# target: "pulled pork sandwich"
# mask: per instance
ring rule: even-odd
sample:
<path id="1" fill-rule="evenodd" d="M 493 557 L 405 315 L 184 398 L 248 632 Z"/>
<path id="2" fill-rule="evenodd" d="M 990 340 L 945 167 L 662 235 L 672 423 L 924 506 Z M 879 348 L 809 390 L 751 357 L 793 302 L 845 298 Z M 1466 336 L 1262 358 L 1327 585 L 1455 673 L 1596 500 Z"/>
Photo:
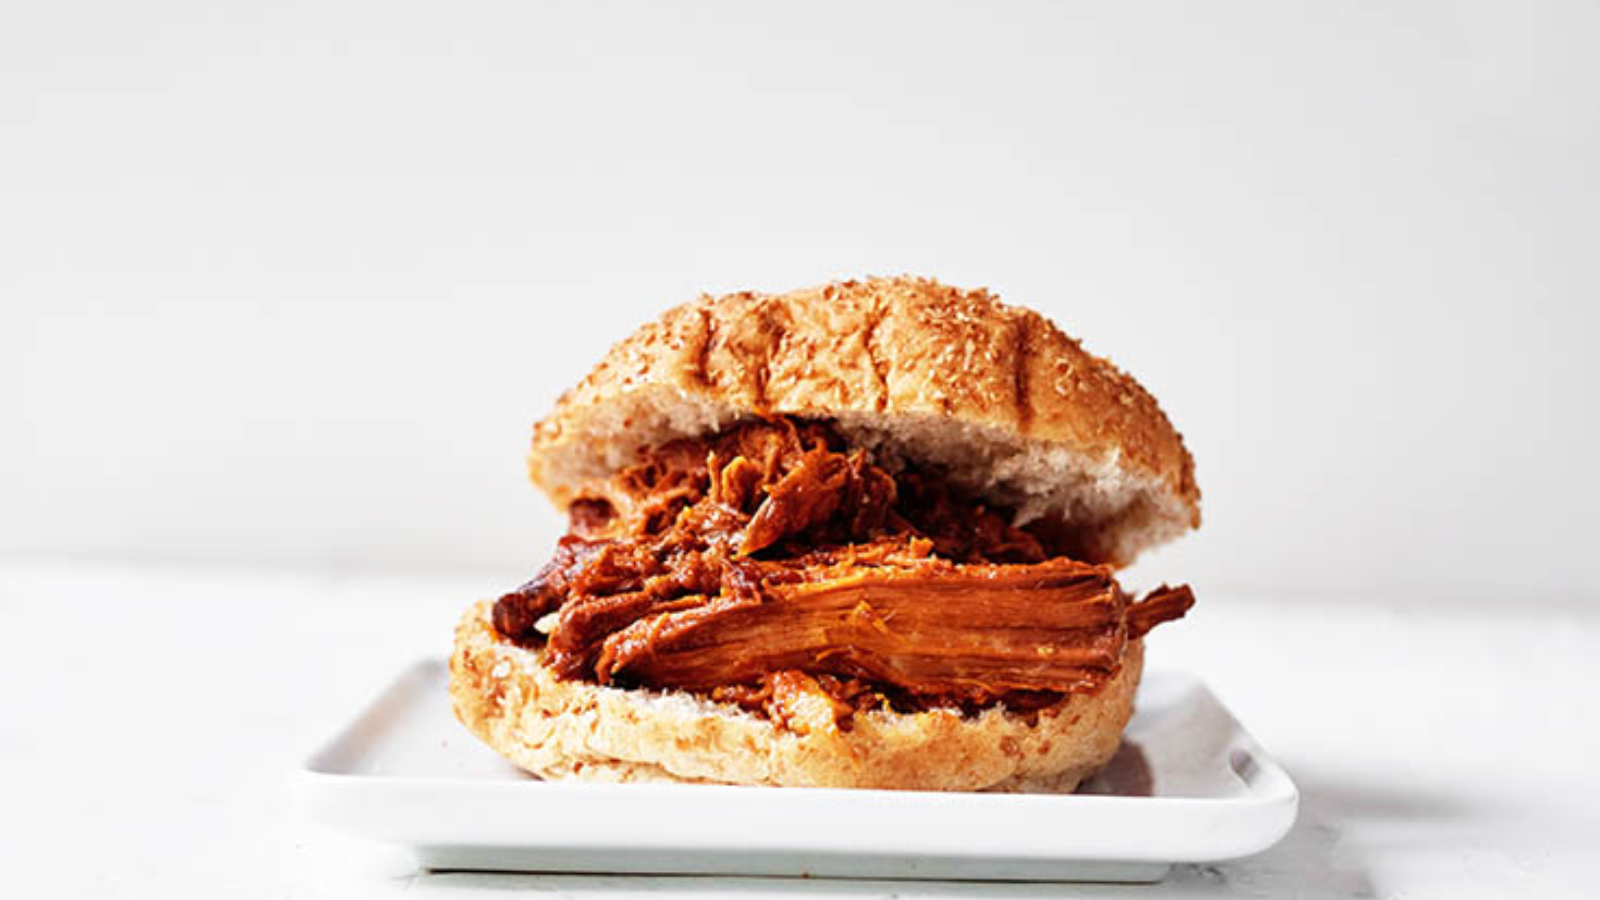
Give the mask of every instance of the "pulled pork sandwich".
<path id="1" fill-rule="evenodd" d="M 454 713 L 472 732 L 518 766 L 544 778 L 944 790 L 1070 790 L 1112 756 L 1131 713 L 1147 632 L 1193 605 L 1188 587 L 1160 588 L 1135 601 L 1114 577 L 1139 551 L 1199 525 L 1199 493 L 1183 442 L 1147 391 L 1034 312 L 1002 304 L 989 294 L 903 278 L 839 283 L 784 295 L 739 294 L 681 305 L 620 343 L 534 430 L 530 474 L 571 523 L 539 574 L 509 595 L 473 606 L 459 623 L 450 674 Z"/>

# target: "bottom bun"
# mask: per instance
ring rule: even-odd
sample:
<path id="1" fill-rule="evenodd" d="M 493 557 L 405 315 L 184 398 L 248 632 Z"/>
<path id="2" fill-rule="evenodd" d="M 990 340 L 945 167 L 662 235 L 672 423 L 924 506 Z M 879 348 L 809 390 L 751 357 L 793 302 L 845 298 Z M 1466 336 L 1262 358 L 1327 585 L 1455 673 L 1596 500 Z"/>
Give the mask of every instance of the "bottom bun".
<path id="1" fill-rule="evenodd" d="M 455 714 L 471 732 L 517 766 L 545 779 L 626 782 L 654 781 L 919 790 L 1069 792 L 1112 757 L 1130 716 L 1142 666 L 1142 642 L 1130 641 L 1120 673 L 1095 695 L 1071 695 L 1056 704 L 1024 715 L 993 707 L 973 716 L 949 710 L 900 713 L 878 710 L 856 713 L 834 730 L 799 733 L 741 708 L 680 691 L 627 689 L 559 680 L 540 662 L 540 654 L 505 641 L 492 627 L 490 601 L 471 607 L 458 626 L 450 668 L 450 693 Z"/>

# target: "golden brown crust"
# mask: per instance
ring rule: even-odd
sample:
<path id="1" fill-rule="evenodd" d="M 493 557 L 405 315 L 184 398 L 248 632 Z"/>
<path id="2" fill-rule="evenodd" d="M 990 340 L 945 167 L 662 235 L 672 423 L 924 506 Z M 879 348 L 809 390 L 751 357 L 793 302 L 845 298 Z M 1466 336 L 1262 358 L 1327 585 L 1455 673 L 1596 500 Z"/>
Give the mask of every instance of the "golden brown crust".
<path id="1" fill-rule="evenodd" d="M 986 291 L 957 289 L 928 280 L 903 277 L 841 282 L 780 295 L 741 293 L 680 305 L 624 340 L 536 426 L 529 464 L 533 480 L 563 509 L 585 484 L 624 464 L 645 444 L 711 430 L 741 417 L 762 413 L 835 418 L 914 456 L 930 445 L 929 433 L 946 437 L 943 464 L 971 460 L 998 474 L 976 486 L 998 501 L 1013 503 L 1030 517 L 1051 516 L 1103 534 L 1098 542 L 1103 559 L 1125 563 L 1143 549 L 1199 524 L 1199 491 L 1185 444 L 1148 391 L 1107 361 L 1091 355 L 1047 319 L 1030 310 L 1004 305 Z"/>
<path id="2" fill-rule="evenodd" d="M 616 688 L 556 680 L 533 653 L 500 638 L 490 623 L 490 602 L 474 605 L 459 623 L 450 668 L 450 691 L 456 716 L 477 736 L 516 765 L 544 778 L 619 781 L 679 781 L 785 786 L 813 786 L 955 791 L 988 790 L 1069 791 L 1113 756 L 1131 712 L 1142 664 L 1142 644 L 1130 642 L 1120 674 L 1095 696 L 1076 696 L 1025 717 L 996 708 L 968 718 L 947 709 L 903 715 L 885 712 L 856 713 L 841 731 L 798 734 L 730 704 L 714 703 L 685 693 Z"/>

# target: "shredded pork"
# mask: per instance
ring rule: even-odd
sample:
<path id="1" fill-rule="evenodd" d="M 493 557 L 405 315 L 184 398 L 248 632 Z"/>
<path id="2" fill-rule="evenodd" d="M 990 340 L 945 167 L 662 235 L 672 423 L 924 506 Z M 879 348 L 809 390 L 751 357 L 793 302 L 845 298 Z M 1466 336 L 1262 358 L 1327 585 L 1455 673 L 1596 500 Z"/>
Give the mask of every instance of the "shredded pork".
<path id="1" fill-rule="evenodd" d="M 849 448 L 827 425 L 777 418 L 744 423 L 713 437 L 668 443 L 570 506 L 571 528 L 537 578 L 497 602 L 493 622 L 500 633 L 521 645 L 544 648 L 546 662 L 563 678 L 694 691 L 797 724 L 879 706 L 901 710 L 955 706 L 969 711 L 997 703 L 1024 710 L 1055 702 L 1068 693 L 1096 691 L 1119 671 L 1126 642 L 1187 611 L 1194 601 L 1188 587 L 1160 588 L 1138 603 L 1124 595 L 1109 567 L 1075 561 L 1049 528 L 1017 529 L 1005 514 L 951 488 L 937 472 L 880 466 L 865 450 Z"/>

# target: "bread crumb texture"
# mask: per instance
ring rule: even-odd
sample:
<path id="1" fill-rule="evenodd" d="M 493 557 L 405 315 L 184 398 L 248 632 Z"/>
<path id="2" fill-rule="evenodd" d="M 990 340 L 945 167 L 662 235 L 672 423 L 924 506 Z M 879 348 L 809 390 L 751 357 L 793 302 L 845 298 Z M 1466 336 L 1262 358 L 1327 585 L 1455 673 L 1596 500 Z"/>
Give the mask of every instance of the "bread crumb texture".
<path id="1" fill-rule="evenodd" d="M 1131 377 L 1089 353 L 1046 318 L 1028 309 L 1005 305 L 985 290 L 962 290 L 924 279 L 901 277 L 839 282 L 780 295 L 741 293 L 700 299 L 670 310 L 622 341 L 535 426 L 529 468 L 532 480 L 563 510 L 588 485 L 633 462 L 641 450 L 672 439 L 707 434 L 754 415 L 784 415 L 835 420 L 848 439 L 873 449 L 888 462 L 900 458 L 947 468 L 960 486 L 1015 512 L 1019 524 L 1044 517 L 1083 534 L 1099 559 L 1119 564 L 1200 524 L 1199 494 L 1192 458 L 1156 400 Z"/>

